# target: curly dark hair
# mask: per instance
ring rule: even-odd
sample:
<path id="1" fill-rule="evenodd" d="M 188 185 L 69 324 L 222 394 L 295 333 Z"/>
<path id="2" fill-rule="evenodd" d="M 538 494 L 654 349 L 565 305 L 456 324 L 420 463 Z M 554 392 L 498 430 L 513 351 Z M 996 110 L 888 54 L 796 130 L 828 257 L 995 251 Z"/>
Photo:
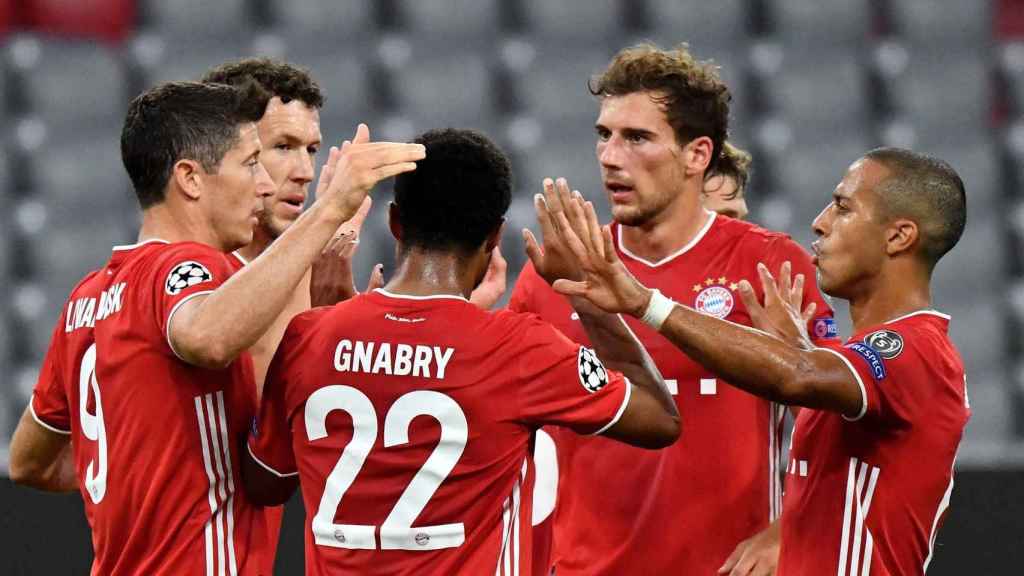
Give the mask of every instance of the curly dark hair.
<path id="1" fill-rule="evenodd" d="M 480 248 L 486 240 L 502 223 L 511 201 L 511 168 L 509 160 L 502 150 L 485 136 L 477 131 L 448 128 L 428 131 L 414 140 L 426 147 L 426 158 L 417 162 L 416 170 L 398 175 L 395 185 L 395 200 L 403 233 L 403 248 L 413 247 L 443 251 L 455 250 L 468 254 Z"/>
<path id="2" fill-rule="evenodd" d="M 620 51 L 612 60 L 605 71 L 591 78 L 589 85 L 590 92 L 597 97 L 621 96 L 639 92 L 652 92 L 656 102 L 663 106 L 669 123 L 681 145 L 703 135 L 712 139 L 713 149 L 708 171 L 713 171 L 721 157 L 728 130 L 728 121 L 731 96 L 729 89 L 720 78 L 717 67 L 710 62 L 696 60 L 689 52 L 686 44 L 682 44 L 671 50 L 662 50 L 652 44 L 640 44 Z"/>
<path id="3" fill-rule="evenodd" d="M 202 77 L 201 81 L 234 85 L 239 85 L 252 79 L 273 96 L 279 97 L 285 103 L 298 99 L 311 107 L 318 109 L 322 108 L 324 99 L 319 86 L 306 69 L 278 60 L 267 58 L 248 58 L 240 60 L 228 62 L 211 69 Z"/>
<path id="4" fill-rule="evenodd" d="M 145 209 L 163 201 L 167 184 L 175 163 L 184 158 L 199 162 L 207 172 L 216 172 L 223 157 L 239 141 L 241 124 L 260 121 L 271 96 L 253 81 L 239 86 L 194 82 L 171 82 L 154 87 L 138 96 L 130 103 L 121 134 L 121 151 L 123 164 L 132 182 L 141 207 Z"/>

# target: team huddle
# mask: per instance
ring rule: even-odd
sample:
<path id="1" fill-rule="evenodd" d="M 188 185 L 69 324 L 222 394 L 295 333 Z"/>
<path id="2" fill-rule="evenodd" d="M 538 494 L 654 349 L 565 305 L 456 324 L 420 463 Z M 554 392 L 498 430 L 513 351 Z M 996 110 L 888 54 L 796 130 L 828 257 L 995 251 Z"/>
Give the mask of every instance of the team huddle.
<path id="1" fill-rule="evenodd" d="M 507 309 L 493 310 L 505 289 L 505 263 L 498 249 L 512 197 L 512 169 L 505 153 L 481 132 L 451 128 L 429 130 L 410 143 L 374 141 L 366 124 L 329 152 L 316 178 L 323 94 L 306 70 L 281 61 L 249 59 L 216 66 L 197 81 L 158 85 L 132 100 L 121 134 L 122 159 L 143 211 L 137 244 L 113 247 L 111 258 L 74 287 L 56 326 L 33 395 L 11 442 L 11 479 L 43 490 L 81 493 L 94 540 L 93 574 L 271 575 L 285 502 L 299 489 L 304 505 L 306 574 L 685 575 L 924 575 L 952 492 L 954 459 L 970 412 L 962 360 L 947 336 L 949 317 L 931 307 L 931 271 L 960 238 L 966 222 L 965 187 L 957 173 L 941 160 L 900 148 L 878 148 L 853 161 L 811 226 L 817 237 L 811 255 L 787 236 L 747 223 L 744 196 L 750 156 L 727 141 L 731 95 L 714 67 L 686 51 L 643 45 L 622 50 L 588 85 L 600 104 L 595 149 L 613 222 L 601 224 L 593 202 L 563 178 L 545 180 L 534 200 L 539 236 L 522 230 L 528 262 L 516 280 Z M 395 195 L 386 208 L 397 264 L 387 280 L 376 266 L 365 292 L 354 287 L 352 261 L 376 184 L 393 177 Z M 849 301 L 854 334 L 841 340 L 825 294 Z M 787 413 L 795 418 L 788 460 L 783 460 L 782 429 Z"/>

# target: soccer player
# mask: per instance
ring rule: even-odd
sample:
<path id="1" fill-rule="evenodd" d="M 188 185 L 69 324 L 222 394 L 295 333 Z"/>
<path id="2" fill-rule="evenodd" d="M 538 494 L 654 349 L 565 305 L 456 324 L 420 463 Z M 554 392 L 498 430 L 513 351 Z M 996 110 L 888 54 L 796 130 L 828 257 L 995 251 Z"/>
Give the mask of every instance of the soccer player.
<path id="1" fill-rule="evenodd" d="M 751 161 L 751 154 L 733 145 L 729 142 L 724 142 L 722 154 L 719 158 L 715 169 L 707 174 L 702 191 L 702 203 L 705 208 L 722 215 L 741 220 L 745 219 L 749 212 L 745 198 L 745 191 L 749 176 L 749 168 Z"/>
<path id="2" fill-rule="evenodd" d="M 641 569 L 649 574 L 714 574 L 738 544 L 766 527 L 781 512 L 781 425 L 784 407 L 734 388 L 724 376 L 701 366 L 648 327 L 626 319 L 667 380 L 678 405 L 687 441 L 662 451 L 638 453 L 603 438 L 584 438 L 545 428 L 555 441 L 559 471 L 557 505 L 554 512 L 553 560 L 559 576 L 632 574 Z M 788 237 L 739 220 L 717 216 L 700 205 L 704 182 L 720 161 L 728 127 L 729 91 L 710 64 L 698 62 L 683 48 L 665 51 L 646 45 L 622 50 L 590 85 L 600 101 L 596 153 L 614 221 L 615 248 L 636 277 L 706 314 L 748 324 L 750 317 L 737 292 L 740 280 L 755 277 L 758 260 L 776 267 L 787 260 L 807 280 L 804 299 L 818 303 L 818 314 L 810 322 L 810 332 L 824 339 L 835 335 L 831 311 L 816 290 L 810 256 Z M 509 307 L 538 314 L 576 342 L 588 341 L 569 304 L 527 263 L 514 288 Z M 542 524 L 536 537 L 541 549 L 545 538 Z"/>
<path id="3" fill-rule="evenodd" d="M 225 253 L 249 244 L 265 197 L 274 187 L 259 159 L 261 145 L 255 124 L 263 114 L 270 96 L 253 84 L 243 89 L 222 85 L 185 82 L 161 85 L 135 98 L 130 106 L 121 135 L 122 157 L 143 211 L 138 245 L 115 247 L 109 262 L 76 285 L 59 319 L 31 401 L 11 443 L 10 473 L 14 481 L 49 490 L 71 491 L 79 484 L 93 536 L 95 574 L 259 574 L 267 564 L 268 539 L 261 511 L 236 486 L 241 464 L 239 448 L 254 414 L 252 362 L 247 352 L 285 306 L 303 274 L 343 221 L 350 219 L 377 180 L 414 168 L 424 151 L 421 145 L 368 142 L 368 129 L 361 125 L 354 140 L 334 157 L 333 177 L 320 199 L 256 260 L 235 275 Z"/>
<path id="4" fill-rule="evenodd" d="M 307 512 L 306 565 L 307 574 L 529 574 L 532 471 L 529 455 L 533 432 L 543 424 L 560 424 L 582 434 L 595 434 L 650 448 L 670 445 L 679 435 L 678 415 L 670 395 L 652 361 L 618 316 L 602 314 L 579 300 L 576 308 L 597 352 L 573 343 L 537 317 L 505 310 L 491 314 L 466 300 L 484 276 L 492 250 L 498 244 L 511 192 L 509 161 L 497 147 L 477 132 L 449 129 L 428 132 L 417 139 L 428 151 L 414 174 L 397 179 L 389 224 L 397 240 L 398 270 L 385 287 L 329 308 L 318 308 L 297 316 L 288 328 L 269 371 L 258 424 L 250 441 L 244 483 L 256 499 L 271 503 L 285 500 L 300 480 Z M 543 200 L 535 200 L 544 235 L 543 251 L 530 236 L 528 253 L 537 266 L 555 278 L 576 269 L 565 248 L 556 244 Z M 561 203 L 549 188 L 547 203 Z"/>
<path id="5" fill-rule="evenodd" d="M 562 227 L 586 271 L 584 282 L 555 282 L 559 293 L 586 298 L 607 311 L 626 313 L 640 318 L 686 354 L 743 389 L 773 401 L 802 406 L 795 424 L 781 528 L 780 576 L 827 574 L 923 575 L 929 565 L 936 534 L 950 500 L 956 452 L 970 414 L 963 363 L 947 334 L 950 317 L 931 309 L 931 275 L 937 263 L 959 240 L 967 220 L 964 184 L 948 163 L 903 149 L 874 149 L 852 164 L 833 193 L 833 200 L 814 221 L 816 264 L 824 292 L 849 301 L 854 335 L 844 344 L 815 348 L 805 330 L 800 297 L 790 286 L 790 271 L 784 266 L 776 283 L 765 266 L 758 265 L 766 302 L 761 307 L 746 280 L 740 293 L 757 326 L 767 328 L 771 335 L 702 314 L 645 287 L 632 276 L 612 248 L 610 231 L 598 229 L 592 207 L 569 211 L 573 225 Z M 737 566 L 731 574 L 748 575 L 747 567 Z"/>

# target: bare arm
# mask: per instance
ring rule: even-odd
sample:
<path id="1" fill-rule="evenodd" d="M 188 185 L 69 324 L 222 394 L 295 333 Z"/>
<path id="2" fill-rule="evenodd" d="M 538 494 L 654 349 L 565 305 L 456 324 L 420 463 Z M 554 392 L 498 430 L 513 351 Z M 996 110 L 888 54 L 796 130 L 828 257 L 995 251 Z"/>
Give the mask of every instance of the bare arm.
<path id="1" fill-rule="evenodd" d="M 680 433 L 680 419 L 677 407 L 660 373 L 649 355 L 618 314 L 607 313 L 582 298 L 572 298 L 571 302 L 598 356 L 607 367 L 621 372 L 630 380 L 632 387 L 629 404 L 616 424 L 605 431 L 605 435 L 636 446 L 650 448 L 661 448 L 675 443 Z M 556 183 L 545 181 L 545 195 L 535 199 L 535 206 L 544 242 L 542 249 L 529 231 L 525 232 L 528 255 L 541 276 L 550 282 L 559 277 L 578 277 L 581 273 L 571 255 L 571 249 L 565 243 L 569 238 L 559 230 L 566 218 L 559 215 L 563 210 L 574 210 L 579 207 L 572 201 L 567 184 L 563 178 Z"/>
<path id="2" fill-rule="evenodd" d="M 863 401 L 855 376 L 834 353 L 814 348 L 807 337 L 800 313 L 780 297 L 777 285 L 765 269 L 762 279 L 765 284 L 766 300 L 764 310 L 778 321 L 788 316 L 790 322 L 798 324 L 802 335 L 801 344 L 796 346 L 764 332 L 703 314 L 676 303 L 659 330 L 685 354 L 732 384 L 753 394 L 782 403 L 824 409 L 852 416 L 861 412 Z M 605 311 L 627 313 L 642 319 L 655 293 L 641 285 L 625 268 L 613 248 L 609 229 L 589 230 L 579 214 L 569 213 L 576 220 L 559 228 L 575 239 L 571 244 L 586 273 L 583 281 L 560 280 L 554 283 L 555 290 L 566 295 L 584 297 Z M 584 205 L 586 218 L 597 220 L 592 205 Z M 579 239 L 588 233 L 592 237 L 586 243 Z"/>
<path id="3" fill-rule="evenodd" d="M 417 144 L 371 143 L 366 125 L 360 125 L 356 137 L 339 152 L 332 152 L 333 176 L 324 195 L 262 254 L 212 293 L 188 301 L 171 317 L 169 331 L 170 343 L 178 354 L 189 363 L 207 367 L 224 367 L 243 351 L 253 346 L 272 324 L 290 300 L 299 282 L 340 225 L 354 215 L 371 188 L 380 180 L 415 169 L 415 161 L 424 158 L 424 147 Z"/>
<path id="4" fill-rule="evenodd" d="M 70 492 L 77 491 L 78 487 L 69 435 L 55 432 L 44 427 L 33 419 L 30 407 L 25 410 L 13 435 L 10 447 L 9 474 L 13 482 L 46 491 L 59 492 Z"/>

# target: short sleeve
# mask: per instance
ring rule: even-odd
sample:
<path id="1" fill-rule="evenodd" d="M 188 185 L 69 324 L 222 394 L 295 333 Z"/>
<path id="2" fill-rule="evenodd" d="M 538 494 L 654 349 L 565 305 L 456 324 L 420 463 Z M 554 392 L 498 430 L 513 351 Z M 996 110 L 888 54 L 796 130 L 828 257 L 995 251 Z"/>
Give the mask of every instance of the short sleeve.
<path id="1" fill-rule="evenodd" d="M 563 425 L 581 434 L 600 434 L 617 422 L 628 403 L 631 387 L 627 379 L 619 372 L 607 369 L 593 351 L 571 341 L 552 326 L 535 318 L 530 318 L 521 330 L 523 346 L 516 354 L 517 374 L 521 383 L 519 390 L 520 419 L 534 425 Z"/>
<path id="2" fill-rule="evenodd" d="M 843 416 L 850 421 L 865 418 L 897 425 L 911 420 L 916 406 L 921 401 L 918 382 L 927 375 L 927 342 L 911 342 L 913 336 L 905 329 L 898 331 L 886 327 L 870 333 L 862 339 L 849 341 L 845 344 L 833 343 L 821 348 L 839 356 L 855 376 L 863 399 L 863 404 L 859 414 Z"/>
<path id="3" fill-rule="evenodd" d="M 178 245 L 172 245 L 160 258 L 153 282 L 158 326 L 170 346 L 169 330 L 171 317 L 184 303 L 196 297 L 213 292 L 233 274 L 234 270 L 226 255 L 212 248 L 197 244 L 190 243 Z"/>
<path id="4" fill-rule="evenodd" d="M 38 424 L 54 432 L 62 434 L 70 434 L 71 422 L 68 398 L 60 363 L 64 347 L 64 313 L 57 322 L 33 392 L 29 407 L 32 416 Z"/>
<path id="5" fill-rule="evenodd" d="M 286 394 L 288 383 L 287 358 L 295 344 L 294 327 L 289 327 L 268 369 L 258 414 L 253 423 L 248 444 L 249 452 L 256 462 L 278 477 L 294 476 L 298 473 L 293 450 Z"/>
<path id="6" fill-rule="evenodd" d="M 535 286 L 538 281 L 543 282 L 535 270 L 531 262 L 527 261 L 516 280 L 509 302 L 508 308 L 513 311 L 518 312 L 538 312 L 537 308 L 534 301 Z"/>
<path id="7" fill-rule="evenodd" d="M 788 237 L 781 237 L 773 242 L 767 264 L 772 274 L 776 274 L 783 263 L 789 261 L 792 267 L 792 275 L 803 274 L 805 280 L 802 303 L 805 308 L 812 302 L 816 304 L 816 311 L 814 316 L 809 322 L 807 326 L 808 333 L 816 345 L 838 340 L 838 327 L 834 319 L 834 313 L 830 304 L 820 290 L 817 284 L 817 272 L 808 253 L 798 244 Z"/>

